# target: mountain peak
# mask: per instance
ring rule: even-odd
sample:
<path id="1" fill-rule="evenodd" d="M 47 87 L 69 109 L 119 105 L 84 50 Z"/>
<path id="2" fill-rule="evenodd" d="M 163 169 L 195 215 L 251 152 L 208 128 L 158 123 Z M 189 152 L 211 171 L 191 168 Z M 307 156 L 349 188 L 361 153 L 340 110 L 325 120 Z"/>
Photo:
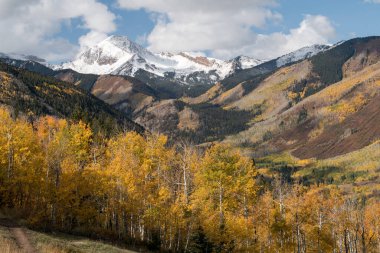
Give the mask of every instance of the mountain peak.
<path id="1" fill-rule="evenodd" d="M 98 44 L 98 46 L 100 46 L 105 43 L 110 43 L 118 47 L 123 49 L 131 47 L 132 45 L 135 47 L 142 48 L 141 46 L 131 40 L 126 36 L 116 35 L 111 35 L 103 41 Z"/>
<path id="2" fill-rule="evenodd" d="M 198 53 L 184 52 L 176 54 L 165 52 L 156 54 L 150 51 L 138 44 L 132 41 L 127 36 L 112 35 L 93 47 L 89 48 L 80 54 L 78 58 L 71 62 L 65 63 L 57 68 L 69 68 L 81 73 L 127 75 L 134 76 L 136 72 L 140 69 L 162 77 L 170 74 L 175 73 L 174 77 L 182 83 L 187 80 L 187 76 L 194 74 L 203 76 L 198 78 L 192 77 L 195 82 L 203 82 L 204 77 L 213 76 L 208 82 L 213 82 L 217 79 L 224 78 L 228 73 L 229 63 L 224 61 L 203 56 Z"/>
<path id="3" fill-rule="evenodd" d="M 89 48 L 80 54 L 74 61 L 62 64 L 57 69 L 69 68 L 81 73 L 92 74 L 109 74 L 135 76 L 139 74 L 140 70 L 160 77 L 174 79 L 182 84 L 212 84 L 238 71 L 245 69 L 252 68 L 265 62 L 248 56 L 242 55 L 230 60 L 226 61 L 208 57 L 196 52 L 183 52 L 174 54 L 169 52 L 154 53 L 135 42 L 131 40 L 126 36 L 116 35 L 112 35 L 93 47 Z M 276 59 L 276 63 L 278 67 L 303 59 L 308 58 L 330 47 L 320 45 L 315 45 L 302 48 L 294 52 Z"/>
<path id="4" fill-rule="evenodd" d="M 104 40 L 122 40 L 126 41 L 126 40 L 130 41 L 129 40 L 128 36 L 122 35 L 111 35 Z"/>
<path id="5" fill-rule="evenodd" d="M 233 72 L 234 71 L 241 70 L 251 68 L 261 64 L 265 62 L 265 60 L 262 60 L 247 56 L 243 55 L 240 55 L 229 61 L 232 65 Z"/>
<path id="6" fill-rule="evenodd" d="M 96 47 L 100 48 L 104 48 L 111 45 L 116 47 L 121 50 L 127 52 L 134 54 L 147 53 L 148 51 L 140 45 L 131 40 L 126 36 L 116 35 L 112 35 L 107 38 L 95 46 Z"/>
<path id="7" fill-rule="evenodd" d="M 154 55 L 146 49 L 131 40 L 127 36 L 113 35 L 107 38 L 96 45 L 87 49 L 81 53 L 79 55 L 74 61 L 65 63 L 57 68 L 69 68 L 81 73 L 102 74 L 108 74 L 112 73 L 125 63 L 134 59 L 149 58 L 154 58 Z M 131 72 L 126 74 L 132 74 Z"/>

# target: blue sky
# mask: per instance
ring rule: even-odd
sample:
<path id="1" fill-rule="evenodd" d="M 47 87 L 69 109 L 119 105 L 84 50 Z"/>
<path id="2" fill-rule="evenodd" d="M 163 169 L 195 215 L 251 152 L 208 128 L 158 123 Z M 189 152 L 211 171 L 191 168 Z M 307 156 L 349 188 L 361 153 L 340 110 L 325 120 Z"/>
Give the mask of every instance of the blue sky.
<path id="1" fill-rule="evenodd" d="M 115 22 L 117 25 L 117 30 L 112 34 L 124 35 L 135 41 L 140 37 L 144 35 L 149 33 L 154 27 L 154 21 L 150 18 L 150 14 L 143 10 L 127 10 L 118 8 L 116 2 L 113 0 L 102 0 L 98 2 L 104 3 L 116 16 Z M 57 36 L 65 37 L 71 41 L 69 42 L 76 43 L 80 37 L 85 33 L 87 29 L 82 29 L 78 28 L 81 19 L 77 18 L 69 27 L 64 25 L 62 31 Z"/>
<path id="2" fill-rule="evenodd" d="M 302 20 L 304 15 L 308 14 L 317 15 L 323 15 L 329 17 L 336 28 L 337 35 L 334 41 L 346 40 L 355 36 L 365 36 L 380 35 L 380 4 L 377 4 L 360 0 L 320 0 L 316 1 L 310 0 L 281 0 L 275 9 L 283 15 L 283 23 L 269 25 L 262 29 L 258 29 L 259 32 L 270 33 L 280 31 L 285 32 L 297 26 Z M 117 33 L 121 35 L 126 35 L 132 39 L 135 40 L 144 34 L 149 34 L 154 27 L 154 23 L 150 16 L 150 14 L 143 10 L 124 10 L 116 7 L 113 0 L 102 0 L 101 2 L 110 6 L 111 10 L 120 17 L 117 21 L 118 27 Z"/>
<path id="3" fill-rule="evenodd" d="M 78 52 L 96 44 L 111 34 L 125 35 L 154 51 L 194 51 L 218 58 L 230 58 L 242 54 L 258 58 L 272 58 L 311 44 L 329 44 L 359 36 L 380 35 L 379 19 L 380 7 L 380 0 L 219 0 L 61 0 L 0 0 L 0 52 L 32 54 L 43 57 L 52 62 L 64 61 L 73 58 Z"/>
<path id="4" fill-rule="evenodd" d="M 310 14 L 315 15 L 317 14 L 327 16 L 333 23 L 336 28 L 337 35 L 336 40 L 345 40 L 350 38 L 353 36 L 363 36 L 380 35 L 380 28 L 379 24 L 380 18 L 380 4 L 373 3 L 360 0 L 320 0 L 316 1 L 310 0 L 281 0 L 279 10 L 284 16 L 285 30 L 296 26 L 302 18 L 302 14 Z"/>

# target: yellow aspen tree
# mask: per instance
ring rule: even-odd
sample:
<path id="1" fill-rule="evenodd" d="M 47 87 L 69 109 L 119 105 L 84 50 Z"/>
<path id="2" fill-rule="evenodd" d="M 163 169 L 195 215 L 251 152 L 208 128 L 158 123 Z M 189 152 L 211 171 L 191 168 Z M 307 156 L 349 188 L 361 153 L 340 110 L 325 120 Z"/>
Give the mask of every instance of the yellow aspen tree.
<path id="1" fill-rule="evenodd" d="M 40 196 L 40 192 L 38 190 L 38 186 L 41 182 L 42 164 L 42 157 L 36 136 L 34 135 L 32 126 L 25 119 L 13 119 L 7 109 L 0 108 L 0 182 L 1 180 L 0 194 L 8 206 L 23 210 L 27 209 L 32 210 L 38 206 L 34 200 Z"/>
<path id="2" fill-rule="evenodd" d="M 239 222 L 240 218 L 244 219 L 250 215 L 247 211 L 249 205 L 255 197 L 256 189 L 254 179 L 256 172 L 252 161 L 240 155 L 239 152 L 232 150 L 231 147 L 220 144 L 216 144 L 207 150 L 204 157 L 201 162 L 200 169 L 196 175 L 196 188 L 193 200 L 194 208 L 199 214 L 200 221 L 207 235 L 215 243 L 218 251 L 229 251 L 236 247 L 241 247 L 245 240 L 234 236 L 238 230 L 246 231 L 247 222 Z"/>

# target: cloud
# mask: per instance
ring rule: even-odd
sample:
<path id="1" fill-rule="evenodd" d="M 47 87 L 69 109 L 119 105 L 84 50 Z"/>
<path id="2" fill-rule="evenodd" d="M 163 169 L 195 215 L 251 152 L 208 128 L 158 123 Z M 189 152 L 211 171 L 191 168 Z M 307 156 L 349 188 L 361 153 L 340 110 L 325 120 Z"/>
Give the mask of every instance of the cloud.
<path id="1" fill-rule="evenodd" d="M 70 20 L 75 19 L 79 19 L 81 24 L 80 27 L 88 31 L 79 39 L 80 47 L 90 46 L 98 42 L 116 29 L 114 21 L 116 17 L 113 13 L 108 10 L 107 6 L 94 0 L 83 0 L 79 1 L 75 0 L 0 0 L 0 52 L 11 53 L 11 52 L 37 55 L 51 61 L 63 60 L 71 57 L 76 54 L 79 48 L 78 45 L 71 43 L 66 39 L 55 36 L 60 32 L 62 24 L 70 24 Z"/>
<path id="2" fill-rule="evenodd" d="M 380 0 L 364 0 L 365 2 L 372 3 L 380 3 Z"/>
<path id="3" fill-rule="evenodd" d="M 198 51 L 228 48 L 241 46 L 246 44 L 255 39 L 256 35 L 251 32 L 252 27 L 263 27 L 269 21 L 277 21 L 282 18 L 280 14 L 269 9 L 276 5 L 276 1 L 272 0 L 221 0 L 217 1 L 211 0 L 147 0 L 143 1 L 137 0 L 118 0 L 120 7 L 131 10 L 144 9 L 149 12 L 157 14 L 155 20 L 156 24 L 153 30 L 149 35 L 147 39 L 151 50 L 158 51 Z"/>
<path id="4" fill-rule="evenodd" d="M 329 44 L 331 40 L 335 38 L 335 29 L 327 17 L 318 15 L 315 16 L 311 15 L 306 15 L 303 20 L 297 28 L 291 30 L 287 33 L 279 33 L 279 32 L 266 35 L 264 34 L 258 34 L 255 40 L 245 46 L 238 48 L 215 50 L 212 52 L 213 56 L 223 58 L 229 58 L 240 54 L 247 55 L 262 59 L 271 59 L 291 52 L 303 47 L 315 44 Z"/>
<path id="5" fill-rule="evenodd" d="M 119 6 L 129 10 L 143 9 L 155 16 L 155 27 L 147 37 L 149 48 L 154 51 L 209 51 L 213 57 L 230 58 L 240 54 L 266 59 L 279 56 L 308 45 L 328 43 L 335 35 L 335 30 L 328 17 L 306 15 L 300 25 L 286 33 L 258 34 L 255 30 L 265 27 L 270 22 L 279 23 L 282 19 L 282 15 L 273 10 L 277 5 L 277 0 L 221 0 L 217 1 L 211 0 L 185 0 L 181 1 L 173 0 L 118 0 Z"/>
<path id="6" fill-rule="evenodd" d="M 125 9 L 134 10 L 143 9 L 150 14 L 155 23 L 154 29 L 148 34 L 138 37 L 138 41 L 149 46 L 152 51 L 168 51 L 175 52 L 182 51 L 205 52 L 219 58 L 231 58 L 237 55 L 242 54 L 260 58 L 272 58 L 307 45 L 328 43 L 334 38 L 335 30 L 328 17 L 306 15 L 298 27 L 283 33 L 261 34 L 254 31 L 265 28 L 268 24 L 278 23 L 282 22 L 282 17 L 275 9 L 277 5 L 277 0 L 181 0 L 117 0 L 120 7 Z M 67 60 L 75 56 L 79 50 L 93 45 L 104 39 L 116 30 L 115 20 L 116 16 L 99 0 L 0 0 L 0 52 L 11 53 L 33 54 L 51 61 Z M 64 25 L 72 29 L 83 28 L 83 35 L 79 38 L 77 43 L 73 43 L 59 35 Z M 73 27 L 73 23 L 77 24 L 79 20 L 79 27 Z"/>

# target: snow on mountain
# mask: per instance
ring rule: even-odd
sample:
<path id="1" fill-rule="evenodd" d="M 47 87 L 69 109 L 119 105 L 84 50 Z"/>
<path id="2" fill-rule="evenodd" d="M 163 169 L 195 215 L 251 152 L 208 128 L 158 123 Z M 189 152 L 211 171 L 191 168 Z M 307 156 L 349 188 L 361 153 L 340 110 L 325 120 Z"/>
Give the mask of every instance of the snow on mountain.
<path id="1" fill-rule="evenodd" d="M 214 82 L 223 78 L 229 75 L 238 69 L 243 69 L 253 67 L 263 62 L 262 61 L 243 56 L 227 61 L 220 60 L 192 53 L 186 52 L 175 54 L 165 52 L 163 53 L 154 53 L 131 41 L 127 37 L 121 36 L 111 36 L 97 45 L 83 52 L 73 61 L 55 67 L 55 69 L 64 69 L 69 68 L 81 73 L 104 74 L 113 74 L 134 76 L 137 71 L 141 69 L 162 77 L 170 76 L 183 82 L 190 76 L 193 82 Z"/>
<path id="2" fill-rule="evenodd" d="M 19 60 L 26 61 L 30 61 L 37 62 L 41 64 L 48 65 L 45 59 L 43 59 L 33 55 L 18 54 L 12 53 L 7 53 L 9 54 L 1 53 L 0 51 L 0 58 L 5 58 Z"/>
<path id="3" fill-rule="evenodd" d="M 120 37 L 115 36 L 111 36 L 97 45 L 83 52 L 72 62 L 64 63 L 60 66 L 57 66 L 57 68 L 69 68 L 81 73 L 104 74 L 108 74 L 112 72 L 126 62 L 132 59 L 134 55 L 140 55 L 145 56 L 149 54 L 145 49 L 127 39 L 123 39 Z"/>
<path id="4" fill-rule="evenodd" d="M 36 65 L 40 64 L 48 68 L 52 69 L 56 66 L 47 62 L 46 60 L 39 57 L 33 55 L 29 55 L 12 53 L 6 53 L 8 54 L 2 53 L 0 51 L 0 58 L 1 58 L 7 63 L 15 66 L 28 64 L 32 65 Z M 21 61 L 24 63 L 18 63 L 17 65 L 17 61 Z"/>
<path id="5" fill-rule="evenodd" d="M 261 60 L 253 58 L 246 56 L 239 56 L 229 61 L 228 62 L 232 65 L 231 67 L 231 71 L 234 72 L 238 70 L 241 70 L 251 68 L 261 64 L 265 62 L 265 60 Z"/>
<path id="6" fill-rule="evenodd" d="M 204 56 L 200 54 L 188 52 L 183 52 L 174 54 L 166 52 L 158 53 L 154 53 L 123 36 L 111 36 L 106 39 L 95 46 L 88 49 L 81 53 L 74 61 L 65 63 L 54 68 L 57 69 L 65 69 L 69 68 L 81 73 L 102 74 L 109 74 L 135 76 L 138 71 L 143 70 L 160 77 L 174 79 L 183 84 L 211 84 L 223 79 L 237 71 L 254 67 L 265 62 L 261 60 L 256 59 L 245 56 L 239 56 L 231 60 L 226 61 Z M 314 46 L 305 47 L 276 59 L 276 63 L 277 67 L 308 58 L 322 51 L 327 50 L 330 46 L 322 45 L 312 45 Z"/>
<path id="7" fill-rule="evenodd" d="M 276 60 L 276 63 L 277 67 L 280 67 L 290 63 L 309 58 L 317 54 L 330 48 L 330 46 L 324 45 L 314 45 L 310 46 L 307 46 L 293 52 L 280 57 Z"/>

